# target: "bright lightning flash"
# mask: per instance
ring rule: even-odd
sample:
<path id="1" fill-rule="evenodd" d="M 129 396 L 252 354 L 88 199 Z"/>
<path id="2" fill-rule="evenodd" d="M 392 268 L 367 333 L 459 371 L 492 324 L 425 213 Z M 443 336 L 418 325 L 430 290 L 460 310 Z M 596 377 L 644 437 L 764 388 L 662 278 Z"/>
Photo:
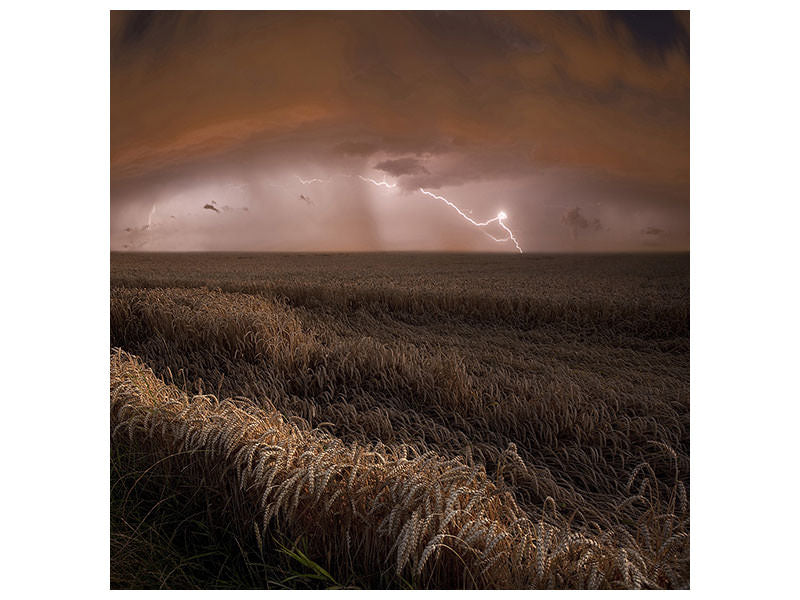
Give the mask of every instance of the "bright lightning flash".
<path id="1" fill-rule="evenodd" d="M 512 232 L 504 222 L 508 215 L 504 211 L 500 211 L 496 217 L 483 222 L 478 222 L 474 220 L 466 214 L 457 206 L 442 196 L 437 195 L 427 191 L 422 188 L 418 188 L 420 192 L 428 196 L 442 201 L 457 211 L 461 216 L 472 224 L 477 227 L 484 227 L 496 221 L 500 227 L 506 231 L 508 235 L 502 238 L 496 238 L 487 232 L 482 230 L 482 232 L 496 242 L 513 241 L 519 253 L 523 252 Z"/>
<path id="2" fill-rule="evenodd" d="M 324 183 L 326 180 L 315 178 L 309 180 L 305 180 L 298 176 L 297 175 L 297 179 L 302 183 L 306 185 L 313 183 Z"/>
<path id="3" fill-rule="evenodd" d="M 496 217 L 483 222 L 476 221 L 462 211 L 459 207 L 442 196 L 437 195 L 427 191 L 420 187 L 418 192 L 441 201 L 457 211 L 460 216 L 476 227 L 483 228 L 495 222 L 508 234 L 504 237 L 498 238 L 492 235 L 483 229 L 480 230 L 488 237 L 494 241 L 500 243 L 508 241 L 513 241 L 519 253 L 523 252 L 511 230 L 505 223 L 505 219 L 507 219 L 507 214 L 501 210 Z M 397 188 L 397 183 L 388 183 L 386 180 L 380 181 L 358 175 L 359 179 L 367 183 L 370 183 L 376 186 L 388 188 Z M 298 180 L 305 185 L 316 183 L 323 183 L 328 180 L 317 179 L 305 180 L 297 176 Z"/>
<path id="4" fill-rule="evenodd" d="M 358 177 L 363 181 L 371 183 L 377 186 L 383 186 L 387 188 L 395 188 L 397 184 L 396 183 L 390 184 L 385 181 L 386 180 L 380 182 L 370 178 L 366 178 L 361 176 Z"/>

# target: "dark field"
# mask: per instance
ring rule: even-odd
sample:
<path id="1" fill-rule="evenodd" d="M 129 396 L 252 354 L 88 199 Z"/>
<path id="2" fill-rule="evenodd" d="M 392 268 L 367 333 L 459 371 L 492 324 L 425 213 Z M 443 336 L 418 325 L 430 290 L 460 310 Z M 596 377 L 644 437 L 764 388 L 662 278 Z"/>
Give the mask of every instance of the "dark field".
<path id="1" fill-rule="evenodd" d="M 412 254 L 294 255 L 232 254 L 111 254 L 112 587 L 223 588 L 335 587 L 494 588 L 684 588 L 689 586 L 689 255 L 450 255 Z"/>

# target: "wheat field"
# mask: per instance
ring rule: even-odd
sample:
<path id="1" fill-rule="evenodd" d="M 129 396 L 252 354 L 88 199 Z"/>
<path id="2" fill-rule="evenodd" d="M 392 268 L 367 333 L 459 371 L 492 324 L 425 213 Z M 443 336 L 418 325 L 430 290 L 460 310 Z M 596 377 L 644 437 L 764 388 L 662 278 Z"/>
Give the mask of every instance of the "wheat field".
<path id="1" fill-rule="evenodd" d="M 640 255 L 224 254 L 111 254 L 111 586 L 117 588 L 319 588 L 330 587 L 460 589 L 618 588 L 688 588 L 689 580 L 689 260 L 686 254 Z"/>

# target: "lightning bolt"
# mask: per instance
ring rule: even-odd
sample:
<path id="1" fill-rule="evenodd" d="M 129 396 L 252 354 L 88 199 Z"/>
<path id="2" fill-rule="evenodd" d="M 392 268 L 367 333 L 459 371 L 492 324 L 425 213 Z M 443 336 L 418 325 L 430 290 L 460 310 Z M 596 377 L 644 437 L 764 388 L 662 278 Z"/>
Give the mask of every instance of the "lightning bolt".
<path id="1" fill-rule="evenodd" d="M 419 187 L 419 191 L 424 194 L 431 197 L 442 201 L 454 209 L 465 219 L 477 227 L 484 227 L 493 222 L 499 221 L 502 219 L 507 218 L 504 212 L 499 213 L 497 217 L 484 222 L 478 222 L 474 220 L 462 211 L 454 204 L 442 196 L 437 195 L 427 191 Z"/>
<path id="2" fill-rule="evenodd" d="M 418 188 L 421 193 L 433 198 L 440 200 L 457 211 L 459 215 L 472 224 L 477 227 L 483 228 L 496 221 L 500 227 L 506 231 L 508 235 L 503 238 L 497 238 L 482 229 L 483 233 L 492 239 L 496 242 L 500 242 L 513 241 L 519 253 L 523 252 L 511 230 L 504 222 L 508 215 L 504 211 L 500 211 L 496 217 L 483 222 L 476 221 L 463 212 L 459 207 L 444 197 L 427 191 L 422 188 Z"/>
<path id="3" fill-rule="evenodd" d="M 323 183 L 327 181 L 328 180 L 317 179 L 319 178 L 314 178 L 309 180 L 305 180 L 298 176 L 297 175 L 297 179 L 303 184 L 306 185 L 314 183 Z"/>
<path id="4" fill-rule="evenodd" d="M 397 184 L 396 183 L 392 184 L 387 183 L 385 180 L 380 182 L 370 178 L 366 178 L 362 176 L 358 177 L 363 181 L 371 183 L 377 186 L 382 186 L 388 188 L 395 188 Z"/>
<path id="5" fill-rule="evenodd" d="M 522 254 L 523 252 L 512 232 L 506 225 L 504 221 L 506 217 L 505 213 L 501 211 L 498 215 L 498 223 L 508 234 L 507 238 L 504 239 L 504 241 L 511 239 L 514 243 L 519 253 Z"/>
<path id="6" fill-rule="evenodd" d="M 507 215 L 504 211 L 500 211 L 495 217 L 483 222 L 476 221 L 461 210 L 458 206 L 442 196 L 427 191 L 420 187 L 418 191 L 425 195 L 443 202 L 458 212 L 460 216 L 476 227 L 481 228 L 482 233 L 497 243 L 512 241 L 519 253 L 524 253 L 521 248 L 511 229 L 506 224 Z M 381 181 L 359 175 L 358 177 L 363 181 L 379 187 L 384 187 L 388 189 L 397 188 L 397 183 L 388 183 L 385 179 Z M 484 228 L 492 223 L 496 223 L 508 234 L 504 237 L 496 237 L 487 232 Z M 305 180 L 298 176 L 296 176 L 299 181 L 305 185 L 313 183 L 324 183 L 328 180 L 315 179 Z"/>

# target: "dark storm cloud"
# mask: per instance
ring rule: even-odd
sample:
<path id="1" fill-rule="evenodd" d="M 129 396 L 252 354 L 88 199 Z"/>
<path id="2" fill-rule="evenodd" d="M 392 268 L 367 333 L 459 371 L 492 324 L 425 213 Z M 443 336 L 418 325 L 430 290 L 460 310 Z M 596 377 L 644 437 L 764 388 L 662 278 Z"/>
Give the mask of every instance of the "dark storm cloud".
<path id="1" fill-rule="evenodd" d="M 179 20 L 179 13 L 172 11 L 159 11 L 143 10 L 129 12 L 126 17 L 112 33 L 112 58 L 119 58 L 122 54 L 135 50 L 137 46 L 143 44 L 150 38 L 154 42 L 163 41 L 169 37 L 169 31 L 173 29 Z"/>
<path id="2" fill-rule="evenodd" d="M 175 43 L 180 43 L 183 28 L 194 28 L 200 20 L 200 13 L 193 12 L 145 10 L 141 11 L 112 11 L 110 50 L 112 66 L 145 57 L 154 62 L 158 62 L 158 57 L 174 50 Z"/>
<path id="3" fill-rule="evenodd" d="M 501 56 L 507 53 L 518 51 L 540 52 L 544 50 L 544 42 L 528 31 L 524 31 L 504 15 L 480 12 L 461 11 L 457 12 L 443 11 L 425 11 L 413 15 L 439 44 L 454 49 L 457 53 L 483 55 L 489 53 Z"/>
<path id="4" fill-rule="evenodd" d="M 211 204 L 208 203 L 203 206 L 203 209 L 210 210 L 214 211 L 214 212 L 218 213 L 220 212 L 216 207 Z"/>
<path id="5" fill-rule="evenodd" d="M 383 171 L 393 176 L 398 177 L 405 175 L 410 175 L 422 173 L 427 174 L 430 172 L 423 166 L 420 160 L 412 157 L 381 161 L 373 167 L 378 170 Z"/>
<path id="6" fill-rule="evenodd" d="M 410 194 L 419 187 L 434 189 L 480 185 L 500 179 L 526 181 L 543 173 L 558 173 L 560 186 L 591 195 L 593 182 L 602 179 L 607 203 L 635 205 L 642 221 L 629 228 L 635 236 L 651 220 L 688 232 L 688 13 L 637 15 L 590 12 L 264 12 L 166 12 L 144 13 L 111 11 L 111 144 L 112 216 L 145 214 L 153 197 L 177 197 L 183 187 L 233 180 L 249 186 L 231 206 L 257 202 L 279 203 L 277 190 L 264 174 L 324 179 L 341 174 L 375 176 L 374 168 L 398 179 L 397 187 Z M 517 206 L 512 218 L 523 227 L 540 219 L 537 189 L 530 189 L 528 203 Z M 371 202 L 368 195 L 351 205 L 361 220 Z M 494 210 L 495 196 L 488 192 L 474 209 Z M 574 196 L 554 201 L 584 207 L 585 199 Z M 296 208 L 297 189 L 282 197 Z M 374 232 L 363 234 L 365 247 L 376 239 Z M 359 219 L 358 235 L 373 230 Z"/>
<path id="7" fill-rule="evenodd" d="M 656 91 L 648 90 L 633 86 L 621 79 L 614 79 L 601 86 L 596 84 L 588 83 L 572 77 L 566 68 L 559 66 L 554 66 L 554 81 L 551 90 L 553 94 L 586 104 L 598 106 L 613 106 L 648 115 L 652 118 L 657 118 L 665 122 L 670 122 L 680 123 L 688 118 L 688 104 L 677 98 L 673 101 L 668 101 Z"/>
<path id="8" fill-rule="evenodd" d="M 608 11 L 608 15 L 612 25 L 623 25 L 631 35 L 636 47 L 642 55 L 649 59 L 663 60 L 670 51 L 676 50 L 688 59 L 689 53 L 689 35 L 687 24 L 683 22 L 680 16 L 672 11 L 650 10 L 641 11 Z"/>
<path id="9" fill-rule="evenodd" d="M 573 239 L 577 239 L 578 231 L 581 230 L 602 231 L 604 228 L 599 218 L 594 218 L 590 221 L 582 214 L 579 207 L 575 207 L 563 213 L 561 219 L 561 223 L 569 228 Z"/>
<path id="10" fill-rule="evenodd" d="M 575 207 L 570 209 L 563 214 L 561 220 L 563 224 L 571 228 L 580 228 L 582 229 L 588 227 L 588 221 L 581 213 L 579 207 Z"/>
<path id="11" fill-rule="evenodd" d="M 665 230 L 659 228 L 653 227 L 647 227 L 641 231 L 642 234 L 652 236 L 657 236 L 663 233 L 664 231 Z"/>
<path id="12" fill-rule="evenodd" d="M 353 122 L 380 140 L 380 147 L 388 152 L 493 149 L 502 151 L 511 144 L 526 144 L 530 159 L 543 164 L 574 163 L 650 175 L 670 165 L 669 155 L 650 148 L 658 138 L 652 117 L 665 109 L 675 113 L 674 103 L 689 107 L 683 88 L 673 91 L 659 71 L 636 63 L 615 35 L 603 41 L 605 16 L 587 13 L 580 28 L 564 28 L 561 13 L 361 13 L 348 15 L 346 36 L 339 23 L 319 16 L 291 13 L 239 16 L 235 14 L 180 13 L 144 17 L 125 13 L 113 29 L 124 40 L 118 57 L 128 62 L 112 70 L 112 162 L 115 173 L 135 173 L 249 145 L 271 144 L 302 130 L 336 129 L 345 137 Z M 374 150 L 371 142 L 339 141 L 344 154 L 365 155 Z M 589 101 L 604 104 L 594 115 L 581 106 Z M 594 31 L 594 41 L 583 34 L 585 29 Z M 637 113 L 646 120 L 636 124 Z M 226 47 L 222 55 L 212 49 Z"/>

